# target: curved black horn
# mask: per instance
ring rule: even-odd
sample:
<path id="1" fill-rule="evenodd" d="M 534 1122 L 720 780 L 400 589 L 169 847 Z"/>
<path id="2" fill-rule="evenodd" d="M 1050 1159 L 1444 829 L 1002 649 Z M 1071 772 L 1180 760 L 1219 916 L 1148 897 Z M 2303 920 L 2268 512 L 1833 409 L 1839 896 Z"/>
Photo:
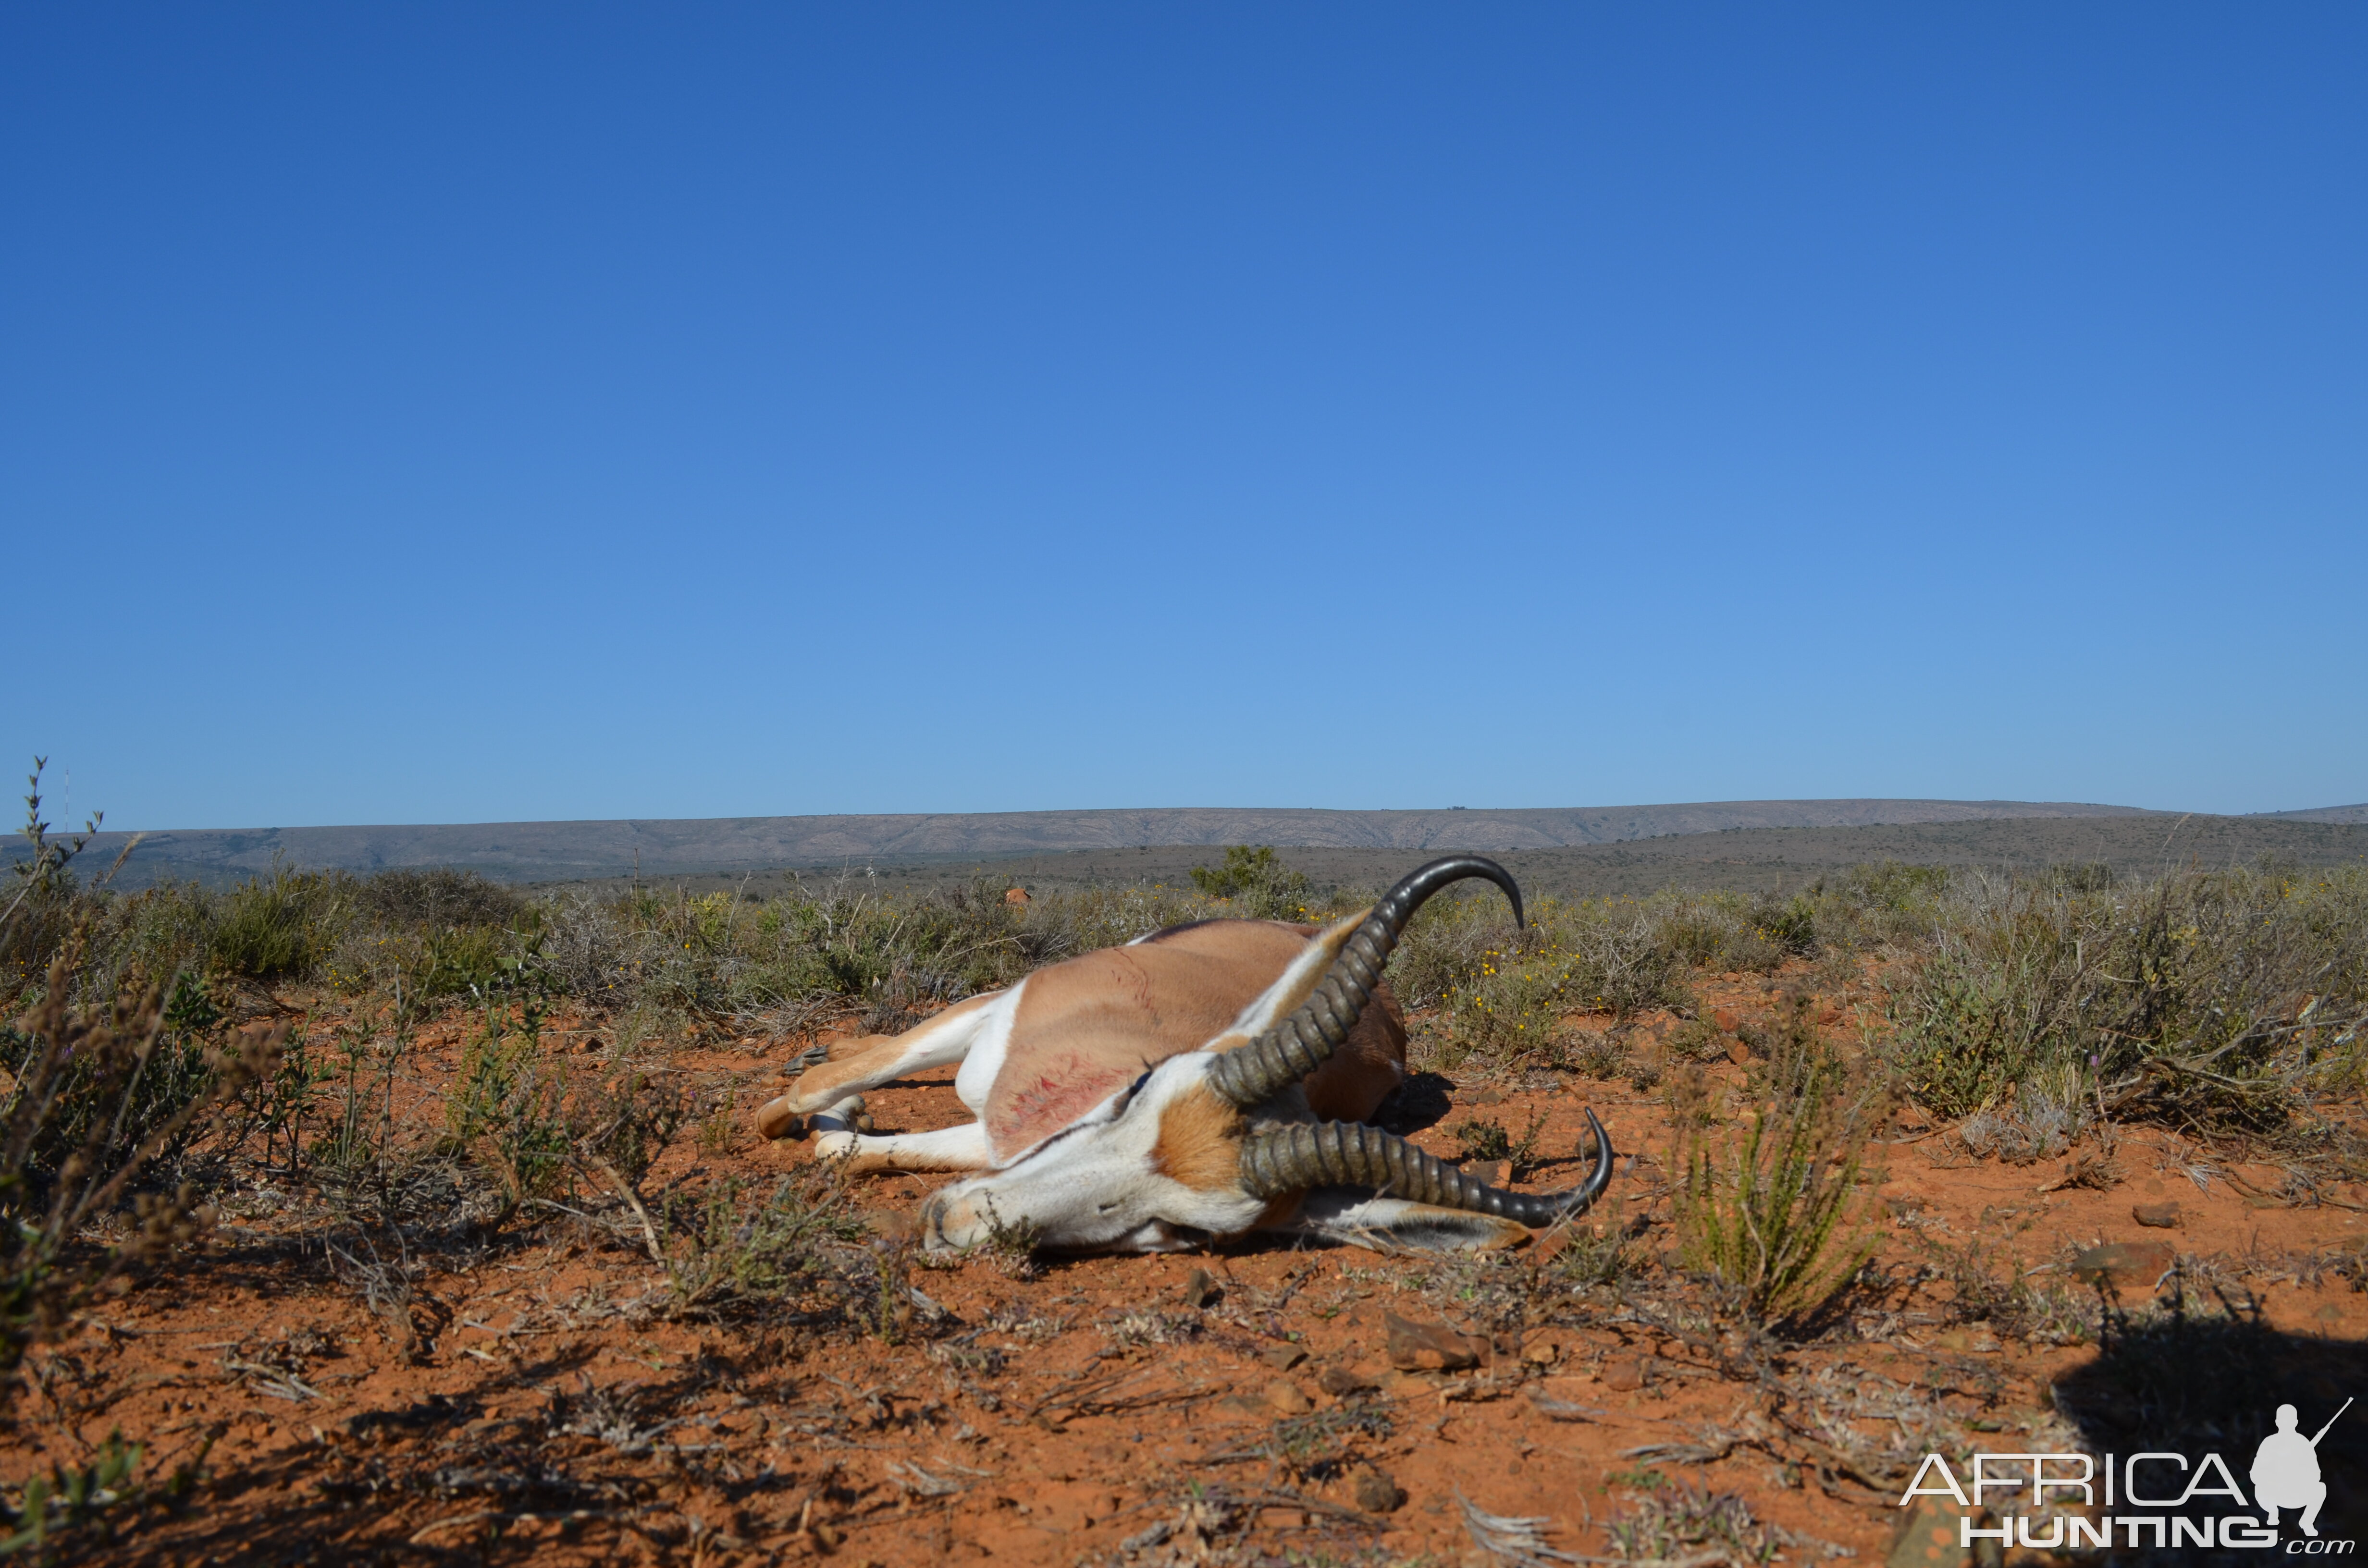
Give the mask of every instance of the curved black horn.
<path id="1" fill-rule="evenodd" d="M 1364 1007 L 1390 954 L 1416 910 L 1435 892 L 1453 881 L 1480 876 L 1503 888 L 1513 906 L 1517 927 L 1524 923 L 1520 892 L 1511 874 L 1495 861 L 1474 854 L 1435 859 L 1404 877 L 1378 902 L 1350 937 L 1307 1000 L 1288 1017 L 1247 1043 L 1222 1053 L 1207 1077 L 1212 1087 L 1235 1105 L 1247 1109 L 1315 1070 L 1344 1042 Z"/>
<path id="2" fill-rule="evenodd" d="M 1522 1194 L 1487 1186 L 1395 1135 L 1364 1124 L 1338 1121 L 1276 1127 L 1255 1133 L 1243 1143 L 1238 1163 L 1244 1188 L 1252 1197 L 1268 1199 L 1320 1187 L 1371 1187 L 1387 1195 L 1447 1208 L 1497 1215 L 1534 1228 L 1583 1212 L 1609 1187 L 1615 1155 L 1604 1129 L 1590 1107 L 1584 1114 L 1597 1148 L 1593 1168 L 1577 1187 L 1556 1193 Z"/>

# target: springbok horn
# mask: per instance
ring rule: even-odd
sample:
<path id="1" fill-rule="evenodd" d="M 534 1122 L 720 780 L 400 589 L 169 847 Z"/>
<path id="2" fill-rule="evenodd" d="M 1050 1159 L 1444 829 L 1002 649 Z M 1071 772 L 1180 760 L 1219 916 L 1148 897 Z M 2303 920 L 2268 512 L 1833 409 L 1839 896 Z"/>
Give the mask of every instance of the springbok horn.
<path id="1" fill-rule="evenodd" d="M 1275 1127 L 1252 1134 L 1242 1145 L 1238 1165 L 1246 1192 L 1262 1199 L 1322 1187 L 1371 1187 L 1389 1195 L 1428 1204 L 1500 1216 L 1534 1228 L 1582 1212 L 1598 1199 L 1610 1184 L 1615 1155 L 1603 1128 L 1590 1107 L 1584 1114 L 1597 1148 L 1593 1167 L 1580 1186 L 1560 1192 L 1525 1195 L 1494 1187 L 1467 1176 L 1403 1139 L 1365 1124 L 1338 1121 Z"/>
<path id="2" fill-rule="evenodd" d="M 1415 911 L 1431 895 L 1452 881 L 1482 876 L 1502 887 L 1512 903 L 1517 927 L 1524 922 L 1519 885 L 1503 867 L 1481 856 L 1445 857 L 1417 869 L 1393 886 L 1353 933 L 1307 1000 L 1281 1021 L 1246 1044 L 1222 1053 L 1205 1081 L 1227 1100 L 1246 1109 L 1258 1105 L 1279 1090 L 1315 1071 L 1345 1041 L 1369 1000 L 1389 956 Z"/>

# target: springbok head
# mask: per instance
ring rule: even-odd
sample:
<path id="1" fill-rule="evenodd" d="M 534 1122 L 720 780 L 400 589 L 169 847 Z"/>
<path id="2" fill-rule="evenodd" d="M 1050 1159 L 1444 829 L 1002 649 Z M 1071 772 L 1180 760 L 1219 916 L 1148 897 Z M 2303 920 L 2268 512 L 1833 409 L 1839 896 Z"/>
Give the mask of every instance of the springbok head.
<path id="1" fill-rule="evenodd" d="M 1010 1165 L 942 1188 L 923 1205 L 921 1233 L 928 1247 L 955 1249 L 984 1244 L 1005 1230 L 1031 1232 L 1042 1245 L 1068 1250 L 1178 1251 L 1258 1228 L 1303 1229 L 1374 1245 L 1426 1250 L 1511 1244 L 1539 1227 L 1584 1211 L 1608 1187 L 1615 1155 L 1591 1108 L 1585 1113 L 1597 1153 L 1589 1175 L 1576 1187 L 1554 1194 L 1520 1194 L 1487 1186 L 1377 1126 L 1314 1119 L 1301 1085 L 1349 1039 L 1409 919 L 1425 900 L 1453 881 L 1482 876 L 1502 887 L 1522 923 L 1520 890 L 1508 871 L 1483 857 L 1437 859 L 1402 879 L 1371 910 L 1326 927 L 1229 1029 L 1200 1050 L 1171 1056 Z"/>

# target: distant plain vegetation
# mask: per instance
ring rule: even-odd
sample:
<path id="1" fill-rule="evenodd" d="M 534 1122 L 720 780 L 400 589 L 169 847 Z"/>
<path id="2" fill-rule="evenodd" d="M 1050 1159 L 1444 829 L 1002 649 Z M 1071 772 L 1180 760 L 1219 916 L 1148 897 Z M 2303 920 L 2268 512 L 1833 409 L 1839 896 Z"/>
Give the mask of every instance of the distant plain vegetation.
<path id="1" fill-rule="evenodd" d="M 2263 862 L 2328 868 L 2368 864 L 2368 825 L 2233 817 L 2151 815 L 2012 819 L 1855 827 L 1745 829 L 1543 849 L 1486 850 L 1513 870 L 1526 890 L 1565 897 L 1641 896 L 1667 890 L 1788 892 L 1855 866 L 1893 862 L 2010 873 L 2042 872 L 2063 865 L 2100 864 L 2126 882 L 2183 869 L 2215 869 Z M 768 896 L 848 872 L 902 892 L 951 886 L 982 875 L 1036 889 L 1191 884 L 1191 869 L 1221 858 L 1223 850 L 1205 846 L 1147 846 L 993 858 L 852 858 L 813 866 L 649 879 L 695 892 L 734 891 Z M 1318 890 L 1381 886 L 1441 850 L 1281 846 L 1276 851 Z M 632 885 L 627 878 L 539 884 L 607 892 Z"/>

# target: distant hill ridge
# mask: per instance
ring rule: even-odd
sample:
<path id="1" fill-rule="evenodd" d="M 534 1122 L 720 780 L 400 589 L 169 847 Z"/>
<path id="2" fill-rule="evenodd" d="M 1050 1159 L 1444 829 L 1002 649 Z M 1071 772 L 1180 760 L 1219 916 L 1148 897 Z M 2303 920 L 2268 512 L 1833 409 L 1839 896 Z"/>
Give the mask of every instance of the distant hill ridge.
<path id="1" fill-rule="evenodd" d="M 2274 820 L 2314 822 L 2344 824 L 2368 824 L 2368 801 L 2360 804 L 2265 813 L 2260 815 Z"/>
<path id="2" fill-rule="evenodd" d="M 1869 799 L 1705 802 L 1588 808 L 1351 811 L 1209 807 L 985 813 L 925 813 L 163 831 L 145 835 L 122 874 L 127 886 L 178 876 L 215 881 L 268 870 L 273 863 L 360 871 L 400 867 L 455 866 L 506 881 L 545 881 L 625 874 L 677 875 L 874 859 L 981 858 L 1078 849 L 1259 843 L 1301 847 L 1506 851 L 1608 843 L 1732 830 L 1949 823 L 2002 819 L 2157 815 L 2138 808 L 2087 803 Z M 108 832 L 94 840 L 82 864 L 96 867 L 111 860 L 131 835 Z M 14 835 L 5 844 L 7 858 L 21 858 L 27 841 Z"/>

